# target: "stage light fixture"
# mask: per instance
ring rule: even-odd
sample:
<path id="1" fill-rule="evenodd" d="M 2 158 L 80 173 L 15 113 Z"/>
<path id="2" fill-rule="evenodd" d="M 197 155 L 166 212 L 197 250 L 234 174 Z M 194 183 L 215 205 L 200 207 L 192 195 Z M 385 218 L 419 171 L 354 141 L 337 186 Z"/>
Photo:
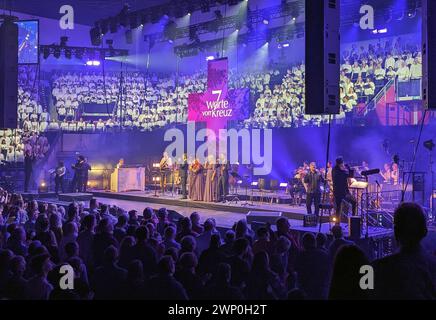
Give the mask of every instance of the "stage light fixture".
<path id="1" fill-rule="evenodd" d="M 128 4 L 124 4 L 123 8 L 119 14 L 119 18 L 120 24 L 121 26 L 126 27 L 128 22 L 128 15 L 130 8 Z"/>
<path id="2" fill-rule="evenodd" d="M 95 27 L 90 30 L 91 41 L 92 45 L 96 46 L 100 46 L 101 44 L 102 38 L 100 30 L 98 27 Z"/>
<path id="3" fill-rule="evenodd" d="M 47 193 L 48 191 L 48 187 L 45 181 L 41 181 L 38 188 L 38 193 Z"/>
<path id="4" fill-rule="evenodd" d="M 147 14 L 143 14 L 141 17 L 141 25 L 144 26 L 149 22 L 149 15 Z"/>
<path id="5" fill-rule="evenodd" d="M 200 5 L 201 9 L 201 12 L 204 13 L 210 12 L 210 7 L 209 0 L 204 0 L 203 1 L 202 0 Z"/>
<path id="6" fill-rule="evenodd" d="M 171 20 L 165 25 L 164 32 L 164 36 L 168 41 L 172 41 L 170 43 L 174 42 L 174 41 L 176 37 L 177 30 L 177 26 L 175 22 Z"/>
<path id="7" fill-rule="evenodd" d="M 43 50 L 43 58 L 46 59 L 50 56 L 50 49 L 48 47 L 44 47 Z"/>
<path id="8" fill-rule="evenodd" d="M 101 34 L 105 35 L 106 34 L 108 33 L 109 29 L 109 22 L 108 20 L 104 20 L 100 22 L 100 28 Z"/>
<path id="9" fill-rule="evenodd" d="M 96 60 L 88 60 L 86 63 L 87 66 L 100 66 L 101 62 L 100 64 L 100 61 Z"/>
<path id="10" fill-rule="evenodd" d="M 130 27 L 131 29 L 135 29 L 138 28 L 139 24 L 138 20 L 138 16 L 136 14 L 132 14 L 130 17 Z"/>
<path id="11" fill-rule="evenodd" d="M 213 56 L 207 56 L 206 59 L 206 61 L 210 61 L 215 59 L 215 57 Z"/>
<path id="12" fill-rule="evenodd" d="M 109 24 L 110 31 L 113 35 L 113 33 L 117 33 L 118 29 L 118 22 L 116 18 L 111 18 Z"/>
<path id="13" fill-rule="evenodd" d="M 80 60 L 83 58 L 83 53 L 85 52 L 81 49 L 77 49 L 75 52 L 75 57 Z"/>
<path id="14" fill-rule="evenodd" d="M 424 142 L 424 146 L 427 150 L 432 151 L 436 145 L 435 144 L 433 140 L 429 140 Z"/>
<path id="15" fill-rule="evenodd" d="M 221 20 L 223 19 L 223 16 L 220 10 L 216 10 L 215 13 L 215 15 L 216 19 Z"/>
<path id="16" fill-rule="evenodd" d="M 126 30 L 125 35 L 125 39 L 127 44 L 132 44 L 133 42 L 133 34 L 132 30 Z"/>
<path id="17" fill-rule="evenodd" d="M 72 58 L 72 50 L 69 48 L 65 48 L 64 52 L 65 58 L 70 59 Z"/>
<path id="18" fill-rule="evenodd" d="M 54 52 L 53 54 L 56 59 L 59 59 L 61 54 L 61 50 L 60 47 L 55 47 Z"/>

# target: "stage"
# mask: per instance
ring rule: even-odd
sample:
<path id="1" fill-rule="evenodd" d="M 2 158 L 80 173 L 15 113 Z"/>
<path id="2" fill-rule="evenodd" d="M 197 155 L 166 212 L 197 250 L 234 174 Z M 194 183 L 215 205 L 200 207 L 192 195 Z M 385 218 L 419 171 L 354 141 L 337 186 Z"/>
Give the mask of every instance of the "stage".
<path id="1" fill-rule="evenodd" d="M 253 201 L 245 201 L 218 203 L 208 203 L 189 200 L 181 200 L 180 196 L 168 194 L 155 196 L 155 191 L 110 192 L 99 190 L 90 190 L 87 195 L 96 199 L 100 202 L 106 204 L 120 207 L 127 211 L 132 210 L 137 210 L 140 215 L 145 207 L 150 207 L 155 210 L 164 207 L 188 218 L 192 212 L 197 212 L 201 215 L 203 223 L 206 218 L 214 218 L 219 228 L 226 229 L 231 228 L 238 220 L 246 218 L 249 212 L 253 212 L 278 213 L 289 219 L 292 229 L 299 232 L 319 232 L 319 226 L 309 227 L 305 227 L 303 224 L 304 217 L 307 216 L 305 205 L 298 206 L 286 204 L 274 203 L 264 203 Z M 67 206 L 70 202 L 65 199 L 76 199 L 78 201 L 82 201 L 87 197 L 83 194 L 75 194 L 61 195 L 57 198 L 54 194 L 40 195 L 35 200 Z M 377 227 L 368 227 L 368 237 L 374 239 L 391 237 L 393 233 L 392 229 Z M 323 220 L 321 232 L 326 234 L 330 234 L 330 229 L 333 224 L 329 223 L 327 215 Z M 348 225 L 344 221 L 342 224 L 345 236 L 348 236 Z M 366 238 L 366 230 L 362 230 L 362 238 Z M 275 229 L 273 221 L 272 224 L 273 229 Z M 88 206 L 87 201 L 84 206 Z"/>

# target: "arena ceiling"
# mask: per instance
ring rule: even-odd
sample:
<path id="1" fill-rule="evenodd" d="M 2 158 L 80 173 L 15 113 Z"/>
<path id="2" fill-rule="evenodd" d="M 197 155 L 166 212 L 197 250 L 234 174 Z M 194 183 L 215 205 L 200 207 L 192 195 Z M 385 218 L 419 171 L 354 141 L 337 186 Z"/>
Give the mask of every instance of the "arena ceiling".
<path id="1" fill-rule="evenodd" d="M 127 1 L 121 0 L 71 0 L 67 1 L 53 0 L 0 0 L 0 14 L 3 14 L 2 10 L 10 10 L 22 13 L 43 17 L 57 19 L 60 17 L 59 10 L 61 5 L 68 4 L 74 7 L 76 23 L 93 26 L 96 20 L 116 15 L 122 10 L 124 4 L 129 3 L 131 10 L 138 10 L 164 3 L 169 2 L 168 0 L 131 0 Z"/>

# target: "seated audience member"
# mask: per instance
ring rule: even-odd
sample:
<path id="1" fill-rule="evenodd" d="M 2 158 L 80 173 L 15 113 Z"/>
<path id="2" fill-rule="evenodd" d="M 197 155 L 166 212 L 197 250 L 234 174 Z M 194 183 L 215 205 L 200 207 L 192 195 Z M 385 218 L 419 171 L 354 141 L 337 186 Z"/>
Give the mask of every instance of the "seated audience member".
<path id="1" fill-rule="evenodd" d="M 128 269 L 128 267 L 131 261 L 132 253 L 132 248 L 135 244 L 135 238 L 131 236 L 127 236 L 125 237 L 124 237 L 120 244 L 119 257 L 118 261 L 118 265 L 123 268 Z M 141 264 L 142 266 L 142 261 Z"/>
<path id="2" fill-rule="evenodd" d="M 85 264 L 87 266 L 88 270 L 92 268 L 94 263 L 93 257 L 94 251 L 93 252 L 94 238 L 94 231 L 96 223 L 96 219 L 93 214 L 89 214 L 83 218 L 82 225 L 81 223 L 82 230 L 79 234 L 76 240 L 79 246 L 79 255 Z"/>
<path id="3" fill-rule="evenodd" d="M 248 242 L 249 245 L 252 245 L 253 241 L 253 238 L 252 231 L 248 228 L 247 221 L 244 219 L 240 220 L 239 220 L 234 227 L 235 234 L 235 238 L 237 239 L 242 238 L 246 238 Z"/>
<path id="4" fill-rule="evenodd" d="M 245 289 L 245 297 L 250 300 L 273 300 L 282 299 L 285 295 L 285 289 L 280 280 L 277 274 L 270 269 L 268 254 L 264 251 L 259 251 L 254 257 L 253 264 L 249 275 L 247 279 L 247 285 Z"/>
<path id="5" fill-rule="evenodd" d="M 126 282 L 124 285 L 124 293 L 122 298 L 126 300 L 139 300 L 144 299 L 144 281 L 143 266 L 141 261 L 137 260 L 132 260 L 127 267 L 128 272 Z"/>
<path id="6" fill-rule="evenodd" d="M 175 278 L 180 282 L 186 291 L 187 295 L 190 300 L 196 300 L 203 299 L 204 292 L 204 288 L 203 281 L 201 277 L 197 275 L 196 271 L 197 265 L 197 257 L 192 253 L 186 252 L 181 255 L 179 260 L 177 264 L 177 270 L 175 274 Z"/>
<path id="7" fill-rule="evenodd" d="M 316 243 L 317 249 L 318 249 L 328 254 L 328 250 L 326 245 L 327 243 L 327 236 L 323 233 L 317 233 L 316 236 Z"/>
<path id="8" fill-rule="evenodd" d="M 173 259 L 169 256 L 162 257 L 157 266 L 157 275 L 153 276 L 145 285 L 146 291 L 146 295 L 147 299 L 154 300 L 187 300 L 188 298 L 186 292 L 181 283 L 174 278 L 175 268 Z"/>
<path id="9" fill-rule="evenodd" d="M 374 298 L 379 299 L 412 300 L 422 299 L 431 300 L 436 299 L 436 260 L 425 251 L 421 245 L 422 239 L 426 236 L 428 231 L 425 216 L 423 210 L 418 204 L 408 203 L 403 203 L 395 210 L 394 217 L 394 232 L 395 238 L 399 246 L 399 251 L 394 254 L 373 262 L 375 283 L 374 288 Z"/>
<path id="10" fill-rule="evenodd" d="M 119 242 L 119 244 L 126 235 L 127 229 L 128 223 L 127 225 L 128 220 L 127 216 L 122 214 L 123 215 L 118 216 L 118 220 L 114 227 L 113 235 L 118 242 Z"/>
<path id="11" fill-rule="evenodd" d="M 63 229 L 64 233 L 60 243 L 59 244 L 59 256 L 61 260 L 61 261 L 65 261 L 66 258 L 65 247 L 68 243 L 72 242 L 76 242 L 78 234 L 77 225 L 73 222 L 69 222 L 65 224 Z"/>
<path id="12" fill-rule="evenodd" d="M 220 249 L 220 238 L 219 234 L 214 234 L 216 235 L 212 235 L 209 246 L 209 248 L 203 251 L 200 256 L 198 270 L 199 274 L 205 275 L 209 273 L 212 277 L 216 276 L 217 268 L 220 262 L 225 262 L 226 257 Z"/>
<path id="13" fill-rule="evenodd" d="M 220 247 L 220 251 L 225 255 L 223 256 L 229 257 L 233 255 L 233 246 L 235 239 L 235 232 L 232 230 L 227 230 L 225 234 L 224 240 L 224 244 Z"/>
<path id="14" fill-rule="evenodd" d="M 244 298 L 241 290 L 237 287 L 231 285 L 231 276 L 232 269 L 230 265 L 225 263 L 220 263 L 218 266 L 216 280 L 206 287 L 206 297 L 210 300 L 243 300 Z"/>
<path id="15" fill-rule="evenodd" d="M 204 230 L 200 223 L 200 216 L 197 212 L 193 212 L 190 216 L 190 218 L 192 226 L 192 230 L 198 234 L 204 233 L 203 232 Z"/>
<path id="16" fill-rule="evenodd" d="M 156 226 L 156 231 L 161 235 L 163 235 L 165 230 L 169 223 L 168 216 L 168 212 L 166 208 L 162 208 L 158 210 L 157 214 L 158 222 Z"/>
<path id="17" fill-rule="evenodd" d="M 170 225 L 171 226 L 167 226 L 164 232 L 164 238 L 163 242 L 162 242 L 165 247 L 165 249 L 174 248 L 178 250 L 182 249 L 181 248 L 181 245 L 177 242 L 175 240 L 176 235 L 176 231 L 175 227 Z"/>
<path id="18" fill-rule="evenodd" d="M 52 264 L 50 260 L 50 256 L 45 253 L 34 256 L 31 260 L 30 263 L 34 276 L 27 281 L 26 292 L 26 299 L 33 300 L 48 300 L 51 292 L 53 290 L 53 286 L 48 282 L 47 277 L 52 268 Z"/>
<path id="19" fill-rule="evenodd" d="M 130 225 L 139 226 L 138 216 L 137 215 L 137 211 L 135 210 L 130 210 L 128 213 L 129 218 L 128 223 Z"/>
<path id="20" fill-rule="evenodd" d="M 103 258 L 101 266 L 96 269 L 91 283 L 95 293 L 94 299 L 99 300 L 108 300 L 121 299 L 122 289 L 127 277 L 127 271 L 117 265 L 118 255 L 118 251 L 116 247 L 112 245 L 110 245 L 104 249 Z"/>
<path id="21" fill-rule="evenodd" d="M 278 274 L 282 282 L 285 282 L 292 268 L 293 271 L 293 266 L 289 268 L 289 253 L 291 246 L 291 242 L 285 236 L 281 236 L 276 242 L 272 251 L 270 260 L 271 270 Z"/>
<path id="22" fill-rule="evenodd" d="M 298 255 L 296 260 L 295 271 L 297 272 L 298 282 L 300 284 L 300 288 L 306 293 L 309 299 L 316 300 L 325 299 L 327 294 L 328 280 L 329 275 L 328 258 L 326 253 L 316 248 L 316 239 L 313 233 L 305 233 L 303 236 L 303 250 Z"/>
<path id="23" fill-rule="evenodd" d="M 211 240 L 212 235 L 217 234 L 219 235 L 219 233 L 216 229 L 216 224 L 215 219 L 211 218 L 209 218 L 204 222 L 204 226 L 203 231 L 196 239 L 197 245 L 197 250 L 198 254 L 201 254 L 204 250 L 208 248 Z M 221 245 L 221 240 L 220 243 Z"/>
<path id="24" fill-rule="evenodd" d="M 349 241 L 343 238 L 343 231 L 341 226 L 336 225 L 332 227 L 331 231 L 334 239 L 330 245 L 328 249 L 328 256 L 330 264 L 330 266 L 332 265 L 336 254 L 340 247 L 344 245 L 350 245 L 355 244 L 351 241 Z"/>
<path id="25" fill-rule="evenodd" d="M 150 277 L 156 271 L 157 257 L 155 250 L 146 242 L 149 238 L 149 234 L 148 230 L 145 226 L 141 226 L 137 228 L 135 233 L 136 243 L 131 249 L 131 254 L 130 261 L 135 259 L 141 261 L 143 265 L 144 270 L 143 271 L 145 277 Z"/>
<path id="26" fill-rule="evenodd" d="M 226 260 L 231 267 L 232 273 L 231 284 L 237 287 L 242 288 L 246 281 L 248 275 L 250 271 L 250 262 L 247 257 L 249 250 L 249 244 L 247 238 L 240 238 L 235 241 L 233 249 L 235 254 Z"/>
<path id="27" fill-rule="evenodd" d="M 103 263 L 105 250 L 110 246 L 118 247 L 118 243 L 116 239 L 112 236 L 113 227 L 111 223 L 105 218 L 99 221 L 96 234 L 93 237 L 92 244 L 93 256 L 92 258 L 94 263 L 94 267 L 101 266 Z"/>
<path id="28" fill-rule="evenodd" d="M 7 241 L 7 243 L 6 248 L 10 250 L 16 255 L 27 256 L 27 249 L 28 251 L 26 240 L 26 233 L 22 227 L 16 227 L 12 232 L 10 237 Z"/>
<path id="29" fill-rule="evenodd" d="M 26 269 L 26 260 L 21 256 L 17 255 L 12 258 L 10 262 L 10 266 L 11 276 L 5 287 L 5 298 L 12 300 L 24 300 L 26 297 L 26 290 L 28 281 L 24 277 L 24 273 Z"/>
<path id="30" fill-rule="evenodd" d="M 189 235 L 184 237 L 183 237 L 180 243 L 181 243 L 181 248 L 179 252 L 179 256 L 180 256 L 185 252 L 189 252 L 193 253 L 197 255 L 196 248 L 196 241 L 194 237 Z"/>
<path id="31" fill-rule="evenodd" d="M 252 249 L 254 255 L 255 255 L 260 252 L 264 251 L 265 252 L 270 252 L 271 248 L 271 243 L 269 237 L 269 232 L 267 228 L 263 227 L 262 227 L 257 230 L 256 235 L 257 235 L 257 239 L 254 243 Z"/>
<path id="32" fill-rule="evenodd" d="M 152 208 L 148 207 L 143 210 L 143 219 L 142 224 L 152 223 L 155 224 L 158 222 L 156 217 Z"/>
<path id="33" fill-rule="evenodd" d="M 185 217 L 179 221 L 179 227 L 180 229 L 176 237 L 176 241 L 180 242 L 181 241 L 183 237 L 188 236 L 197 237 L 198 235 L 198 233 L 197 233 L 192 230 L 192 226 L 191 221 L 189 218 Z"/>
<path id="34" fill-rule="evenodd" d="M 368 299 L 368 291 L 362 290 L 359 284 L 362 276 L 360 272 L 361 267 L 370 263 L 361 249 L 354 245 L 342 245 L 339 249 L 335 257 L 330 284 L 328 299 L 333 300 L 363 300 Z"/>

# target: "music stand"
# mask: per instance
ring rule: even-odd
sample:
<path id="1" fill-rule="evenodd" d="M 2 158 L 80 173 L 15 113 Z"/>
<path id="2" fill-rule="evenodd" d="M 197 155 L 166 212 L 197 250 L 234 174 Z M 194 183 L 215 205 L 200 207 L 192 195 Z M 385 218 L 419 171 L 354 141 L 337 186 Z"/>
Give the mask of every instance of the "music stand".
<path id="1" fill-rule="evenodd" d="M 243 178 L 236 172 L 231 172 L 230 174 L 236 181 L 236 189 L 234 194 L 230 196 L 234 197 L 230 200 L 230 202 L 234 202 L 236 203 L 240 202 L 238 191 L 238 181 L 239 181 Z"/>
<path id="2" fill-rule="evenodd" d="M 253 203 L 249 203 L 248 198 L 248 184 L 249 182 L 251 186 L 251 184 L 248 180 L 250 176 L 248 175 L 244 175 L 245 181 L 245 202 L 240 205 L 243 206 L 253 206 Z"/>

